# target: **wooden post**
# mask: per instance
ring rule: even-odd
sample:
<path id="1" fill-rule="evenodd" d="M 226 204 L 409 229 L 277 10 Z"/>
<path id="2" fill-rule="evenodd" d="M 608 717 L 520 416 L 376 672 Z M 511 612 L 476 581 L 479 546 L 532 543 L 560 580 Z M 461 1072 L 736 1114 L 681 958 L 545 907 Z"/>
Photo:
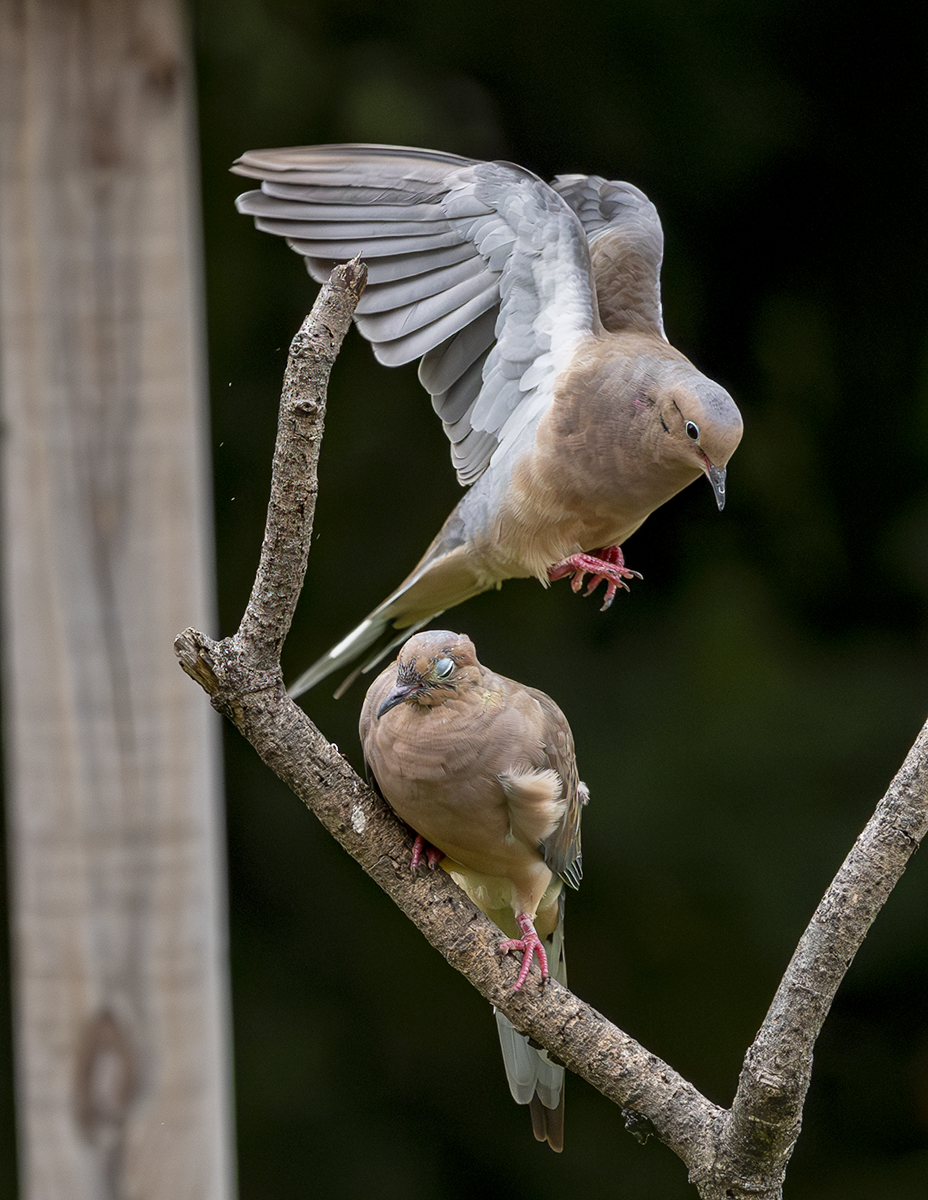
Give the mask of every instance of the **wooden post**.
<path id="1" fill-rule="evenodd" d="M 3 636 L 20 1166 L 23 1200 L 227 1200 L 233 1189 L 225 917 L 219 800 L 218 721 L 176 665 L 173 636 L 196 615 L 214 625 L 206 449 L 200 259 L 190 56 L 178 0 L 0 0 L 0 385 L 3 401 Z"/>

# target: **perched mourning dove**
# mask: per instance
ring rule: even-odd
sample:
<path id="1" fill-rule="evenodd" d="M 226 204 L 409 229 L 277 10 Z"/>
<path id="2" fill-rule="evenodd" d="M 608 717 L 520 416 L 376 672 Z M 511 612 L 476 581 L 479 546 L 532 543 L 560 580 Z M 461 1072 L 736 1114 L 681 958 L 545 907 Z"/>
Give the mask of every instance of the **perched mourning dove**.
<path id="1" fill-rule="evenodd" d="M 430 864 L 438 862 L 507 936 L 499 949 L 523 953 L 515 989 L 521 989 L 537 958 L 543 981 L 549 974 L 566 983 L 563 943 L 563 882 L 577 888 L 581 879 L 580 816 L 588 794 L 578 779 L 572 735 L 564 715 L 546 694 L 493 673 L 478 662 L 473 644 L 466 636 L 446 631 L 427 631 L 413 636 L 369 688 L 360 717 L 360 734 L 369 777 L 397 814 L 417 834 L 413 866 L 427 844 Z M 530 1105 L 535 1137 L 562 1150 L 564 1069 L 550 1061 L 497 1012 L 497 1023 L 510 1090 L 517 1103 Z"/>
<path id="2" fill-rule="evenodd" d="M 460 482 L 469 488 L 415 568 L 387 599 L 292 686 L 294 697 L 363 653 L 362 670 L 444 610 L 512 577 L 536 577 L 543 583 L 572 574 L 574 591 L 591 575 L 587 593 L 606 582 L 605 608 L 632 573 L 626 568 L 620 546 L 654 510 L 703 473 L 708 477 L 720 510 L 725 502 L 726 466 L 742 435 L 741 415 L 731 397 L 667 342 L 662 325 L 659 283 L 663 236 L 656 209 L 637 187 L 592 176 L 558 176 L 550 186 L 523 167 L 410 148 L 368 145 L 334 145 L 249 152 L 237 161 L 232 171 L 262 181 L 261 188 L 238 197 L 238 210 L 253 215 L 259 228 L 285 237 L 318 281 L 326 278 L 333 264 L 362 253 L 370 274 L 355 320 L 381 363 L 392 366 L 420 359 L 419 375 L 445 428 Z"/>

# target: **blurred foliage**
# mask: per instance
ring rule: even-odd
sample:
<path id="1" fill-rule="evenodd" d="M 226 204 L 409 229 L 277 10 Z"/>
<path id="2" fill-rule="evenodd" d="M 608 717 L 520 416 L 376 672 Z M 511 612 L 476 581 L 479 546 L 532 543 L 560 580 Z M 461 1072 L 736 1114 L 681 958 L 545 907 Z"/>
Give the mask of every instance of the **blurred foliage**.
<path id="1" fill-rule="evenodd" d="M 544 176 L 580 170 L 635 181 L 657 204 L 665 226 L 664 313 L 671 340 L 739 400 L 747 431 L 729 473 L 729 505 L 720 517 L 701 482 L 654 515 L 626 548 L 644 578 L 605 615 L 560 586 L 515 581 L 448 614 L 493 668 L 551 693 L 570 718 L 592 802 L 585 816 L 585 882 L 567 906 L 571 985 L 720 1104 L 730 1103 L 743 1056 L 812 909 L 892 776 L 928 711 L 928 248 L 926 244 L 926 59 L 916 9 L 852 20 L 839 5 L 791 0 L 646 0 L 578 5 L 285 0 L 196 0 L 221 632 L 236 628 L 258 559 L 285 349 L 315 294 L 298 258 L 235 213 L 229 163 L 248 148 L 356 140 L 406 143 L 522 163 Z M 561 1157 L 533 1144 L 527 1114 L 510 1103 L 489 1011 L 228 729 L 227 777 L 240 1188 L 243 1200 L 557 1196 L 692 1197 L 682 1165 L 653 1138 L 643 1148 L 623 1131 L 619 1111 L 577 1079 L 569 1080 L 567 1148 Z M 804 1129 L 786 1181 L 790 1200 L 915 1200 L 928 1181 L 928 881 L 917 858 L 857 956 L 819 1044 Z M 413 565 L 458 497 L 443 436 L 411 368 L 386 371 L 353 333 L 332 378 L 310 573 L 284 660 L 291 676 L 348 631 Z M 357 768 L 359 688 L 336 704 L 322 688 L 305 707 Z"/>

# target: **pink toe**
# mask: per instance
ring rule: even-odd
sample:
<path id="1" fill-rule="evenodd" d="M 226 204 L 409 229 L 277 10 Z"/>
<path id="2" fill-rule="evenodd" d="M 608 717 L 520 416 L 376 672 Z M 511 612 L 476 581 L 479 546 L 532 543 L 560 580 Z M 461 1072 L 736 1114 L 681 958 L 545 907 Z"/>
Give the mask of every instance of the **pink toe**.
<path id="1" fill-rule="evenodd" d="M 445 856 L 443 852 L 425 841 L 421 835 L 416 835 L 413 847 L 410 866 L 411 871 L 415 871 L 424 858 L 430 870 L 435 868 Z"/>
<path id="2" fill-rule="evenodd" d="M 507 939 L 499 945 L 500 953 L 506 954 L 514 950 L 522 953 L 523 957 L 519 973 L 512 991 L 520 991 L 530 971 L 533 959 L 537 957 L 543 983 L 547 980 L 549 973 L 546 953 L 543 945 L 535 930 L 532 919 L 526 914 L 521 914 L 516 918 L 524 936 L 520 939 Z"/>

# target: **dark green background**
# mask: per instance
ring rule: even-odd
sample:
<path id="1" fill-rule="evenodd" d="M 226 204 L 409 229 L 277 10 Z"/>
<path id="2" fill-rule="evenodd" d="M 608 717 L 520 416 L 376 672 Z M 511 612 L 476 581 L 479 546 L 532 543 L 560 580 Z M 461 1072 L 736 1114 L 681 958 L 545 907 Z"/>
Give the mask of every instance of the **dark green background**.
<path id="1" fill-rule="evenodd" d="M 928 322 L 926 318 L 926 59 L 917 8 L 853 10 L 835 3 L 653 0 L 568 5 L 199 0 L 194 6 L 199 74 L 221 632 L 236 628 L 258 557 L 285 349 L 316 292 L 297 257 L 234 212 L 230 162 L 245 149 L 342 140 L 407 143 L 525 164 L 543 176 L 580 170 L 638 183 L 658 206 L 665 226 L 664 313 L 670 339 L 739 401 L 746 433 L 729 471 L 729 505 L 721 516 L 702 481 L 660 510 L 626 546 L 627 561 L 645 576 L 605 614 L 561 585 L 513 581 L 442 618 L 472 636 L 487 665 L 552 694 L 570 719 L 592 800 L 584 818 L 584 884 L 566 913 L 572 987 L 723 1106 L 730 1103 L 742 1058 L 812 910 L 900 762 L 928 711 Z M 559 1157 L 532 1141 L 527 1114 L 510 1103 L 488 1008 L 421 938 L 232 731 L 226 731 L 239 1169 L 242 1200 L 599 1196 L 662 1200 L 691 1197 L 682 1164 L 653 1138 L 644 1148 L 624 1132 L 618 1110 L 576 1078 L 569 1081 L 566 1151 Z M 819 1043 L 804 1129 L 786 1181 L 789 1200 L 922 1200 L 928 1189 L 928 877 L 917 857 L 852 966 Z M 330 646 L 406 574 L 459 496 L 440 427 L 410 368 L 386 371 L 352 333 L 332 378 L 310 573 L 284 660 L 290 677 Z M 357 767 L 359 688 L 336 705 L 322 688 L 305 707 Z"/>

